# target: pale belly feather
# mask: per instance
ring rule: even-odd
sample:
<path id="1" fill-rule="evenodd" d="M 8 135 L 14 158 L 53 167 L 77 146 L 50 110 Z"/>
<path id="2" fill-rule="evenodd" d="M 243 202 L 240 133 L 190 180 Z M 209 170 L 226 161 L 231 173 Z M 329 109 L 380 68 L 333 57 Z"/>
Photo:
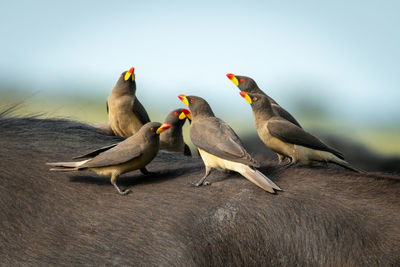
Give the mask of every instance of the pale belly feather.
<path id="1" fill-rule="evenodd" d="M 229 170 L 238 171 L 242 170 L 245 166 L 244 164 L 227 160 L 220 158 L 205 151 L 199 148 L 199 152 L 202 159 L 205 165 L 216 169 L 222 170 L 226 169 Z"/>

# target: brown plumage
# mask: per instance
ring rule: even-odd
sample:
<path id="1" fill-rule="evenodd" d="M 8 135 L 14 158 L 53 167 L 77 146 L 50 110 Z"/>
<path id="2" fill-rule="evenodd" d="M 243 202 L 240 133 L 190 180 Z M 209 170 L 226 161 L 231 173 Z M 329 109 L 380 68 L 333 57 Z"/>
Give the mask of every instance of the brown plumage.
<path id="1" fill-rule="evenodd" d="M 260 89 L 255 81 L 251 78 L 246 76 L 242 76 L 231 74 L 227 74 L 227 77 L 242 91 L 249 93 L 262 94 L 266 96 L 269 101 L 273 111 L 275 115 L 280 117 L 296 125 L 301 128 L 303 128 L 294 117 L 274 100 Z M 284 155 L 277 153 L 280 164 L 284 162 L 286 158 Z"/>
<path id="2" fill-rule="evenodd" d="M 255 184 L 268 192 L 273 193 L 277 190 L 281 190 L 278 186 L 254 167 L 259 167 L 259 163 L 255 161 L 245 149 L 240 139 L 228 124 L 215 116 L 208 103 L 202 98 L 195 96 L 190 96 L 180 95 L 179 97 L 184 103 L 188 105 L 192 114 L 192 122 L 190 128 L 190 136 L 193 143 L 197 147 L 206 167 L 206 173 L 196 185 L 202 185 L 212 169 L 222 169 L 236 171 Z"/>
<path id="3" fill-rule="evenodd" d="M 169 151 L 174 152 L 178 152 L 183 154 L 186 156 L 191 156 L 191 152 L 189 147 L 184 141 L 183 137 L 182 128 L 185 122 L 187 117 L 184 112 L 190 112 L 180 108 L 172 111 L 168 114 L 164 121 L 171 125 L 170 129 L 160 134 L 160 149 Z"/>
<path id="4" fill-rule="evenodd" d="M 136 134 L 117 144 L 106 146 L 76 158 L 81 158 L 85 157 L 90 159 L 88 159 L 76 162 L 62 162 L 48 163 L 46 164 L 55 167 L 49 170 L 53 171 L 73 171 L 90 170 L 95 172 L 100 175 L 110 176 L 111 183 L 121 195 L 127 194 L 130 190 L 120 190 L 116 183 L 117 178 L 124 173 L 143 168 L 152 161 L 159 151 L 159 134 L 164 130 L 169 128 L 169 124 L 163 124 L 156 122 L 151 122 L 144 125 Z"/>
<path id="5" fill-rule="evenodd" d="M 276 115 L 272 109 L 269 99 L 263 94 L 242 93 L 241 94 L 251 105 L 258 135 L 267 147 L 275 152 L 290 158 L 292 164 L 300 163 L 301 164 L 309 164 L 316 161 L 321 162 L 329 162 L 334 163 L 351 170 L 359 172 L 361 171 L 353 167 L 345 161 L 343 155 L 338 151 L 328 146 L 317 138 L 296 125 Z"/>
<path id="6" fill-rule="evenodd" d="M 136 86 L 134 68 L 131 68 L 129 71 L 123 72 L 113 89 L 107 100 L 107 110 L 111 128 L 115 134 L 115 135 L 123 137 L 128 137 L 136 133 L 142 126 L 151 121 L 145 109 L 135 95 L 136 91 Z"/>
<path id="7" fill-rule="evenodd" d="M 251 78 L 246 76 L 242 76 L 230 74 L 227 74 L 227 77 L 235 84 L 237 83 L 233 80 L 236 79 L 238 84 L 239 85 L 237 85 L 240 90 L 248 93 L 261 94 L 265 95 L 269 101 L 271 105 L 272 109 L 276 116 L 279 116 L 291 122 L 301 128 L 303 128 L 301 126 L 296 119 L 273 99 L 260 89 L 255 81 Z"/>

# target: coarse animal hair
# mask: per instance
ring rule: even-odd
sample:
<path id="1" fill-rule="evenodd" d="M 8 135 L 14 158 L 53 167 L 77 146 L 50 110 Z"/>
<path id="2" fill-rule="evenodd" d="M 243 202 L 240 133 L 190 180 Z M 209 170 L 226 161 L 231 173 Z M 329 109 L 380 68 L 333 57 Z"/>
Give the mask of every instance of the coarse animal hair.
<path id="1" fill-rule="evenodd" d="M 285 190 L 272 196 L 237 174 L 213 173 L 210 179 L 212 186 L 195 187 L 191 185 L 203 175 L 204 168 L 202 160 L 161 152 L 147 168 L 156 174 L 147 177 L 135 171 L 124 175 L 119 180 L 121 185 L 131 187 L 132 191 L 127 197 L 118 195 L 107 179 L 91 173 L 50 173 L 44 162 L 67 160 L 81 153 L 116 142 L 120 138 L 103 135 L 93 127 L 73 121 L 30 118 L 10 118 L 3 115 L 0 121 L 0 256 L 3 266 L 28 265 L 38 266 L 49 265 L 65 266 L 80 265 L 220 266 L 395 266 L 400 264 L 400 190 L 399 177 L 380 173 L 359 174 L 336 168 L 321 168 L 299 167 L 284 169 L 276 166 L 275 162 L 264 161 L 260 170 Z"/>

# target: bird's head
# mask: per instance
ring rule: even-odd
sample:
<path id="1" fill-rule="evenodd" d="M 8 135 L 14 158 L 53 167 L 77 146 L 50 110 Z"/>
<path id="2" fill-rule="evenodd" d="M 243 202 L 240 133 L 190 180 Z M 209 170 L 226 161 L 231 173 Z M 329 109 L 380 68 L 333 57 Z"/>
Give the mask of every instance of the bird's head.
<path id="1" fill-rule="evenodd" d="M 165 123 L 171 124 L 173 126 L 182 126 L 187 118 L 190 120 L 192 119 L 190 111 L 188 109 L 180 108 L 178 109 L 176 109 L 170 112 L 165 119 Z"/>
<path id="2" fill-rule="evenodd" d="M 181 120 L 185 118 L 184 117 L 188 118 L 191 122 L 192 119 L 192 115 L 189 109 L 182 109 L 181 108 L 182 112 L 179 116 L 180 121 Z"/>
<path id="3" fill-rule="evenodd" d="M 170 124 L 166 123 L 160 124 L 162 123 L 156 122 L 149 122 L 147 123 L 141 127 L 140 132 L 141 130 L 147 139 L 148 139 L 152 137 L 158 136 L 164 131 L 170 128 L 171 126 Z"/>
<path id="4" fill-rule="evenodd" d="M 251 108 L 256 108 L 261 107 L 270 106 L 270 103 L 268 99 L 265 95 L 252 93 L 249 93 L 242 91 L 241 90 L 240 95 L 253 107 Z"/>
<path id="5" fill-rule="evenodd" d="M 257 85 L 255 81 L 252 78 L 244 76 L 237 76 L 231 73 L 230 73 L 226 75 L 241 91 L 244 91 L 250 93 L 257 93 L 258 89 L 259 90 Z"/>
<path id="6" fill-rule="evenodd" d="M 134 66 L 127 71 L 124 71 L 117 82 L 116 87 L 118 88 L 125 89 L 129 89 L 129 91 L 131 91 L 135 92 L 136 88 L 135 76 L 134 71 Z"/>
<path id="7" fill-rule="evenodd" d="M 214 116 L 214 114 L 212 110 L 207 101 L 200 97 L 196 96 L 189 96 L 182 94 L 177 97 L 184 103 L 184 104 L 188 106 L 193 117 L 196 116 Z"/>

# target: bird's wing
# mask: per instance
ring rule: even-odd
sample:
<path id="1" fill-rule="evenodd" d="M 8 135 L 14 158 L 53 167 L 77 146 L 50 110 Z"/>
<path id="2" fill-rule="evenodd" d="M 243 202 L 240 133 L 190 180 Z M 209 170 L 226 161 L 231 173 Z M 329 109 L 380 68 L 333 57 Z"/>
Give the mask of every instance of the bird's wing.
<path id="1" fill-rule="evenodd" d="M 129 161 L 142 155 L 142 150 L 138 144 L 134 143 L 130 140 L 126 140 L 121 142 L 112 148 L 103 152 L 99 154 L 95 157 L 79 167 L 80 168 L 103 167 L 122 164 Z"/>
<path id="2" fill-rule="evenodd" d="M 303 146 L 314 149 L 330 152 L 343 159 L 343 155 L 339 152 L 323 143 L 322 141 L 290 122 L 283 120 L 277 120 L 268 122 L 267 127 L 270 134 L 275 137 L 281 140 L 289 143 Z"/>
<path id="3" fill-rule="evenodd" d="M 302 128 L 301 126 L 295 118 L 287 111 L 275 102 L 276 103 L 272 103 L 271 101 L 271 105 L 272 109 L 276 115 L 281 117 L 291 122 L 301 128 Z"/>
<path id="4" fill-rule="evenodd" d="M 136 98 L 134 101 L 133 106 L 133 110 L 134 114 L 136 114 L 143 125 L 151 121 L 145 109 L 138 99 Z"/>
<path id="5" fill-rule="evenodd" d="M 117 143 L 109 145 L 108 145 L 92 151 L 82 155 L 71 158 L 73 159 L 90 158 L 92 158 L 103 152 L 109 150 L 119 144 Z"/>
<path id="6" fill-rule="evenodd" d="M 228 124 L 217 118 L 214 117 L 210 118 L 202 119 L 192 123 L 190 130 L 191 141 L 199 148 L 220 158 L 253 166 L 258 167 L 259 165 L 248 153 L 245 149 L 240 139 Z"/>

